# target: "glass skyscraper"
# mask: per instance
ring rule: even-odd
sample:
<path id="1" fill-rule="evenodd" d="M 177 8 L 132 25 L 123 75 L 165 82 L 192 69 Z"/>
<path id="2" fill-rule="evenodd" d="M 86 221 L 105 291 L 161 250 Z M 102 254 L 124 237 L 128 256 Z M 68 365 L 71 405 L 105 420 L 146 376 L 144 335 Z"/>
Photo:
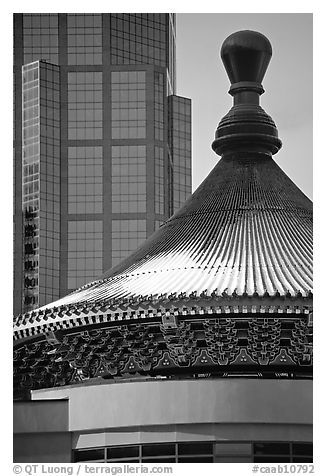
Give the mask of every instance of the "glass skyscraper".
<path id="1" fill-rule="evenodd" d="M 14 14 L 14 148 L 15 152 L 14 261 L 14 313 L 18 314 L 43 305 L 94 279 L 128 255 L 163 222 L 182 205 L 191 192 L 191 101 L 175 95 L 175 14 L 55 14 Z"/>

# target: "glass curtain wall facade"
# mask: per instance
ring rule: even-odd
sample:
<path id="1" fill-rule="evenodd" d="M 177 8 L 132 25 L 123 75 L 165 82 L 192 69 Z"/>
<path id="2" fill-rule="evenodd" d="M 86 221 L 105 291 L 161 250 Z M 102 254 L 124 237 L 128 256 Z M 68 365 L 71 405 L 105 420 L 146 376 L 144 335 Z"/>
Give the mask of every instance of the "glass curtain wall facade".
<path id="1" fill-rule="evenodd" d="M 188 160 L 191 155 L 191 101 L 187 98 L 172 95 L 168 97 L 169 103 L 169 143 L 171 147 L 170 159 L 169 164 L 172 169 L 170 175 L 172 184 L 171 188 L 172 194 L 170 201 L 173 207 L 173 212 L 180 208 L 191 193 L 191 162 Z"/>
<path id="2" fill-rule="evenodd" d="M 60 123 L 59 69 L 57 66 L 38 61 L 24 66 L 22 70 L 22 204 L 23 230 L 23 254 L 24 258 L 23 267 L 23 301 L 27 311 L 37 306 L 55 299 L 59 297 L 59 253 L 60 233 L 59 229 L 60 219 Z"/>
<path id="3" fill-rule="evenodd" d="M 181 205 L 191 192 L 187 186 L 191 181 L 191 134 L 181 138 L 183 116 L 186 129 L 190 124 L 190 101 L 180 97 L 180 104 L 186 104 L 187 112 L 178 109 L 175 85 L 175 15 L 171 14 L 14 14 L 14 43 L 15 183 L 15 214 L 14 313 L 18 314 L 45 304 L 94 279 L 128 255 Z M 56 124 L 51 124 L 53 113 L 48 105 L 40 108 L 40 144 L 44 143 L 44 149 L 26 173 L 24 168 L 23 117 L 24 113 L 22 71 L 36 69 L 33 65 L 56 72 L 55 90 L 60 99 L 55 108 Z M 46 276 L 38 275 L 38 299 L 25 299 L 32 294 L 26 287 L 25 277 L 32 280 L 34 275 L 25 273 L 25 261 L 32 261 L 26 254 L 25 243 L 30 244 L 25 235 L 26 219 L 24 210 L 37 195 L 36 186 L 44 191 L 45 214 L 38 216 L 40 231 L 44 220 L 45 241 L 39 241 L 37 252 L 43 254 L 45 266 L 53 270 Z M 54 94 L 54 84 L 45 79 L 41 89 L 49 98 Z M 36 172 L 36 163 L 45 163 L 43 173 Z M 25 181 L 34 195 L 26 197 Z M 56 129 L 55 138 L 50 135 L 51 127 Z M 170 130 L 179 120 L 176 132 Z M 48 228 L 50 222 L 54 224 L 54 230 Z"/>

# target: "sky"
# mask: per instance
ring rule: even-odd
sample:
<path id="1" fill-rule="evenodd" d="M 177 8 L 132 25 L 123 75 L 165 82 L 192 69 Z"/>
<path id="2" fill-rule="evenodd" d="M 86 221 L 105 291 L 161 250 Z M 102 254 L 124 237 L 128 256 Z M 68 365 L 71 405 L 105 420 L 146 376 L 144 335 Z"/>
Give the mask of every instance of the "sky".
<path id="1" fill-rule="evenodd" d="M 313 126 L 313 70 L 312 66 L 313 28 L 312 14 L 306 13 L 182 13 L 177 15 L 177 95 L 192 98 L 192 151 L 193 191 L 202 182 L 220 158 L 210 149 L 219 120 L 232 108 L 232 98 L 228 93 L 230 83 L 220 57 L 220 49 L 225 38 L 235 31 L 246 29 L 262 32 L 270 41 L 273 49 L 273 55 L 263 81 L 265 92 L 261 97 L 261 106 L 274 119 L 283 145 L 280 151 L 273 156 L 277 163 L 305 194 L 312 200 Z"/>

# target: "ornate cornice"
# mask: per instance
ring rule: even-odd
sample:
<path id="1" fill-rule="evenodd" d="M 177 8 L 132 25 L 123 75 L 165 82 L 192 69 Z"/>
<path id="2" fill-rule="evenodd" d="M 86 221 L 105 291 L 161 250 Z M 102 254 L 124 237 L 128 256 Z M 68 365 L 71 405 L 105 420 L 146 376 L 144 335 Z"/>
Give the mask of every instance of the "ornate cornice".
<path id="1" fill-rule="evenodd" d="M 179 374 L 191 376 L 200 373 L 207 373 L 212 376 L 227 376 L 237 372 L 264 376 L 283 373 L 290 377 L 293 373 L 311 375 L 312 371 L 312 318 L 310 314 L 240 316 L 223 314 L 219 316 L 208 314 L 188 316 L 170 313 L 163 316 L 157 315 L 149 321 L 132 320 L 127 323 L 99 321 L 95 323 L 88 322 L 75 328 L 49 330 L 43 334 L 19 343 L 14 352 L 14 378 L 16 391 L 68 384 L 95 377 L 118 378 L 145 375 L 151 376 L 164 375 L 172 377 Z"/>

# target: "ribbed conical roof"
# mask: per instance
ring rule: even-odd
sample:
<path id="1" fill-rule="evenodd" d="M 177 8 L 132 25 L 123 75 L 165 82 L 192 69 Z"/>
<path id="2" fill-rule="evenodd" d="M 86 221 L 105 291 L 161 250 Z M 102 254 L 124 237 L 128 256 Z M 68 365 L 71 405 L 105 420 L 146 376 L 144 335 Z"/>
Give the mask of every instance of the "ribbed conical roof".
<path id="1" fill-rule="evenodd" d="M 153 304 L 161 299 L 172 298 L 175 304 L 179 299 L 184 307 L 194 297 L 209 297 L 217 302 L 224 298 L 236 298 L 240 304 L 251 296 L 262 300 L 275 296 L 282 299 L 310 300 L 312 285 L 312 203 L 286 175 L 274 161 L 272 156 L 281 146 L 275 124 L 259 105 L 259 95 L 264 92 L 260 82 L 263 77 L 271 55 L 271 47 L 266 46 L 267 39 L 258 33 L 247 31 L 232 35 L 223 43 L 222 56 L 230 78 L 236 78 L 236 83 L 232 83 L 230 93 L 234 98 L 234 106 L 222 120 L 217 130 L 213 148 L 222 157 L 213 170 L 183 207 L 129 257 L 98 280 L 43 308 L 55 313 L 63 308 L 111 305 L 137 308 L 137 303 L 147 302 Z M 42 310 L 30 313 L 29 318 L 17 319 L 16 330 L 32 326 Z M 243 57 L 247 58 L 247 62 L 240 64 Z"/>
<path id="2" fill-rule="evenodd" d="M 217 296 L 236 293 L 239 297 L 245 293 L 263 296 L 266 291 L 271 295 L 277 292 L 284 296 L 288 293 L 294 296 L 300 291 L 304 296 L 312 289 L 312 206 L 308 198 L 300 191 L 271 158 L 253 154 L 245 157 L 234 156 L 221 159 L 214 169 L 182 209 L 169 220 L 128 259 L 106 274 L 103 280 L 95 282 L 58 301 L 53 305 L 77 303 L 85 301 L 108 300 L 162 294 L 215 292 Z"/>

